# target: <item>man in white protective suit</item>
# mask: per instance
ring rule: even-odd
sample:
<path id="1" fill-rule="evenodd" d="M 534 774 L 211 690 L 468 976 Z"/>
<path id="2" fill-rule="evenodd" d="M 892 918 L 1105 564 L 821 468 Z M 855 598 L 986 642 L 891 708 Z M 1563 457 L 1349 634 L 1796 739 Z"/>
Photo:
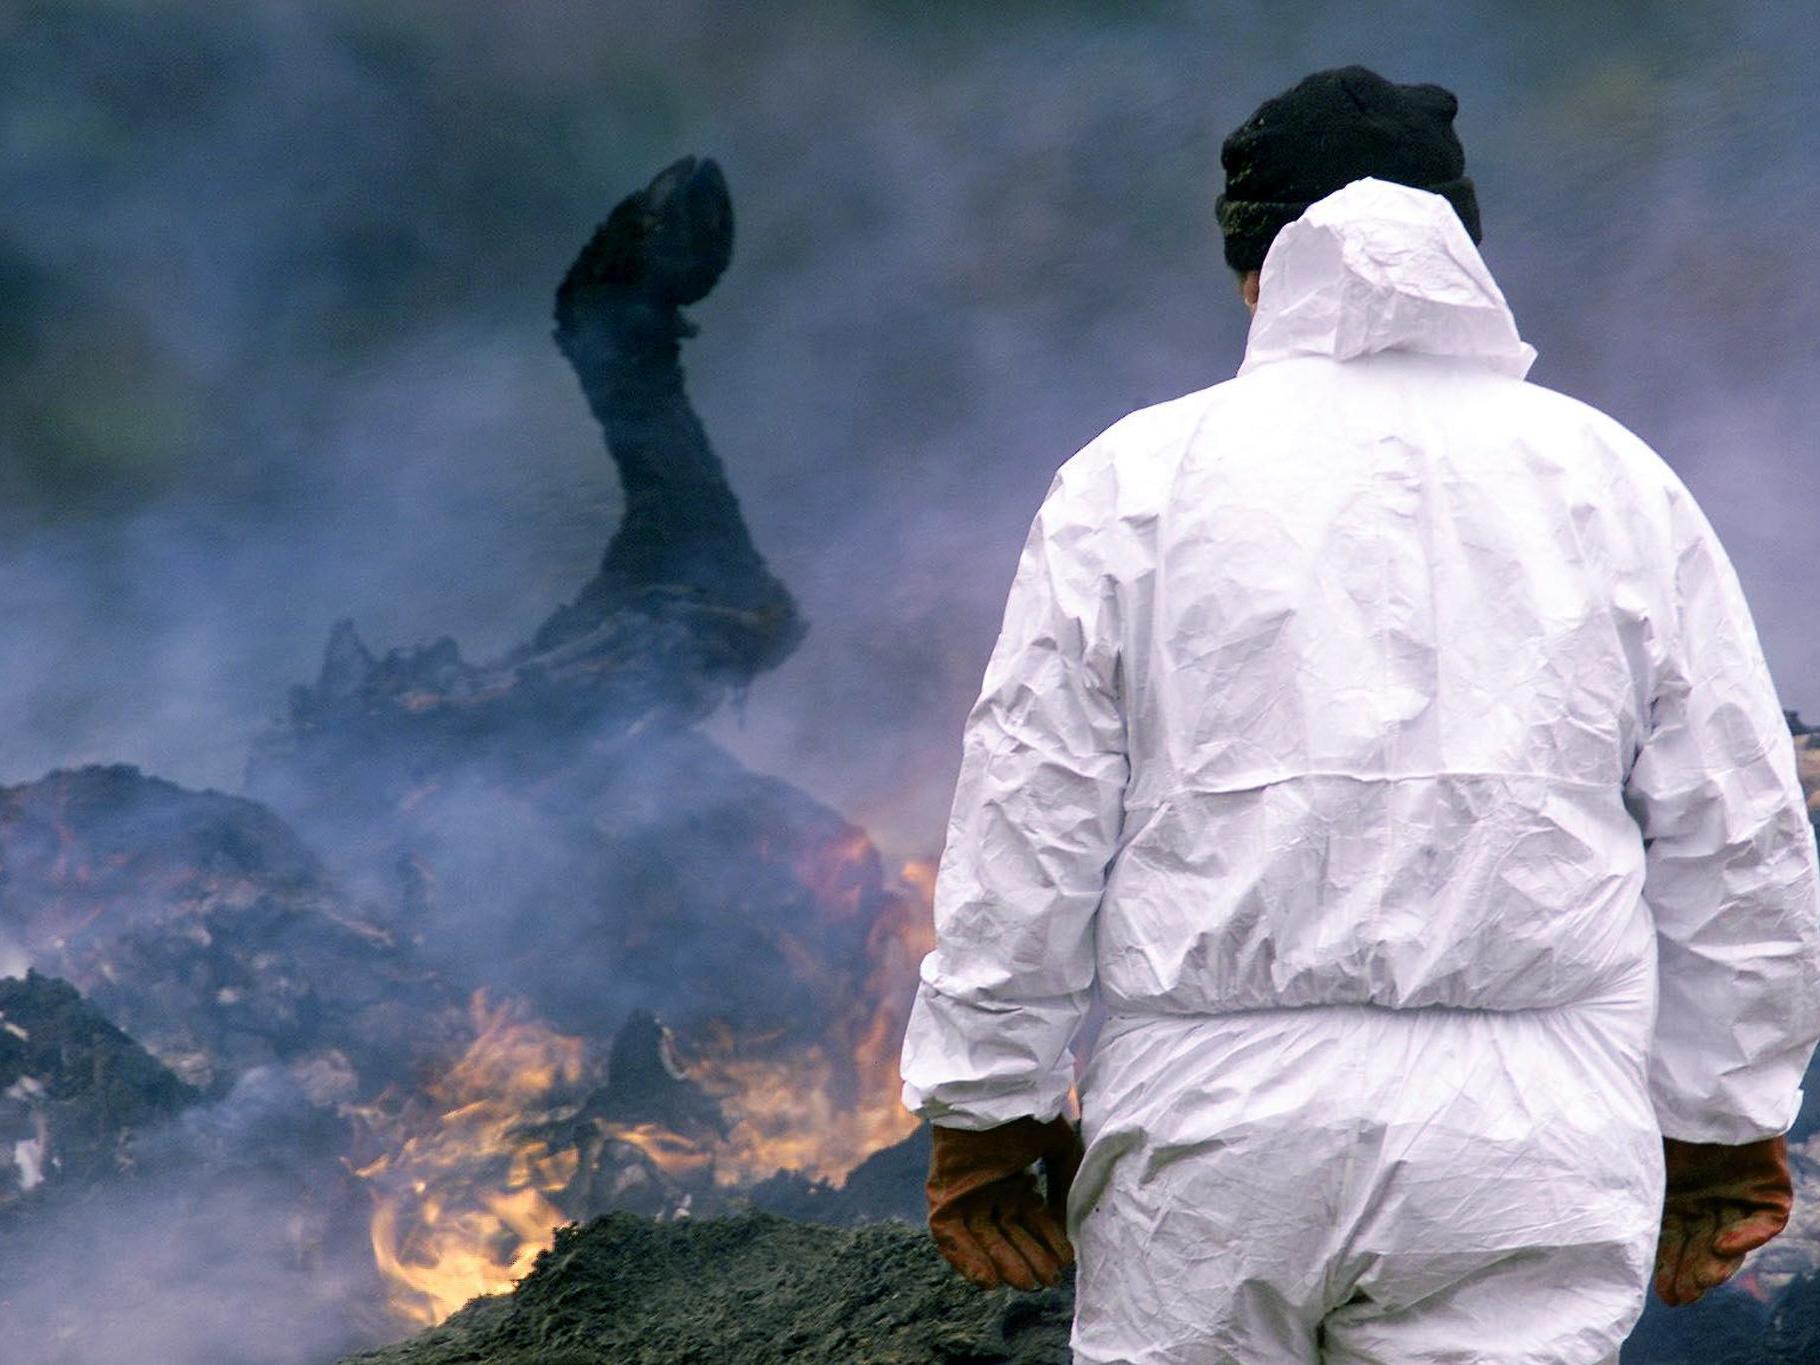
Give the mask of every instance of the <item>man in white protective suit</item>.
<path id="1" fill-rule="evenodd" d="M 935 1124 L 929 1222 L 944 1255 L 977 1284 L 1039 1288 L 1079 1253 L 1073 1348 L 1079 1362 L 1454 1362 L 1576 1365 L 1615 1360 L 1652 1280 L 1669 1304 L 1694 1300 L 1783 1227 L 1791 1200 L 1785 1141 L 1820 1025 L 1820 878 L 1791 737 L 1732 563 L 1682 480 L 1643 442 L 1601 412 L 1523 380 L 1534 358 L 1476 248 L 1479 216 L 1453 127 L 1454 96 L 1353 68 L 1319 73 L 1266 105 L 1225 143 L 1220 222 L 1254 320 L 1237 378 L 1127 416 L 1061 466 L 1030 530 L 965 744 L 936 896 L 937 945 L 925 960 L 902 1058 L 905 1104 Z M 1107 1018 L 1080 1084 L 1080 1140 L 1068 1116 L 1073 1039 L 1097 991 Z"/>

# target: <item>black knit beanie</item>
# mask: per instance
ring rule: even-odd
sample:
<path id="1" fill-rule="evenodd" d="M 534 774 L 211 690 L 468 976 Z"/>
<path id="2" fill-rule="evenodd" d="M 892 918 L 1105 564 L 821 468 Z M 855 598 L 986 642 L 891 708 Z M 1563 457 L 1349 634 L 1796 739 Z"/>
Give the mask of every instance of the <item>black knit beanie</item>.
<path id="1" fill-rule="evenodd" d="M 1474 186 L 1464 174 L 1464 152 L 1451 124 L 1459 104 L 1452 92 L 1433 84 L 1399 85 L 1357 65 L 1313 73 L 1291 89 L 1267 101 L 1223 142 L 1221 156 L 1227 187 L 1215 204 L 1229 266 L 1242 272 L 1260 268 L 1277 232 L 1316 202 L 1353 181 L 1367 176 L 1424 189 L 1447 197 L 1476 244 L 1482 237 Z"/>

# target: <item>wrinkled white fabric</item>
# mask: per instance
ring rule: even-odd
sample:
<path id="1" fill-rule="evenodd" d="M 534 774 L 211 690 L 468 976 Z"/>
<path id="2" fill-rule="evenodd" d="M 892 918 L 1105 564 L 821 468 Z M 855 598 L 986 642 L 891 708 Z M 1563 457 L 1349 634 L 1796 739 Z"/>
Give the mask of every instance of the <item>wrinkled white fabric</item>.
<path id="1" fill-rule="evenodd" d="M 1820 877 L 1790 736 L 1734 568 L 1692 495 L 1662 459 L 1608 416 L 1521 379 L 1533 360 L 1494 281 L 1445 199 L 1364 179 L 1314 205 L 1271 246 L 1243 368 L 1234 380 L 1127 416 L 1061 467 L 1030 531 L 965 745 L 936 892 L 937 948 L 926 958 L 902 1056 L 905 1105 L 938 1123 L 975 1128 L 1061 1111 L 1073 1077 L 1069 1045 L 1097 988 L 1113 1021 L 1081 1089 L 1089 1156 L 1072 1208 L 1083 1257 L 1077 1340 L 1084 1360 L 1227 1359 L 1155 1339 L 1165 1297 L 1205 1326 L 1250 1312 L 1233 1276 L 1272 1286 L 1267 1320 L 1300 1332 L 1369 1286 L 1336 1270 L 1363 1255 L 1419 1257 L 1441 1232 L 1446 1272 L 1468 1286 L 1533 1257 L 1606 1248 L 1611 1274 L 1565 1273 L 1551 1313 L 1575 1341 L 1501 1356 L 1479 1341 L 1464 1356 L 1408 1338 L 1383 1359 L 1600 1361 L 1637 1313 L 1660 1206 L 1659 1135 L 1736 1144 L 1785 1131 L 1820 1027 Z M 1265 1236 L 1235 1252 L 1259 1217 L 1328 1236 Z"/>
<path id="2" fill-rule="evenodd" d="M 1662 1158 L 1635 1060 L 1648 1018 L 1617 1001 L 1609 1006 L 1542 1011 L 1389 1010 L 1361 1005 L 1111 1021 L 1083 1084 L 1084 1124 L 1091 1145 L 1071 1201 L 1078 1263 L 1075 1360 L 1174 1365 L 1372 1362 L 1376 1365 L 1594 1365 L 1611 1357 L 1638 1317 L 1661 1209 Z"/>

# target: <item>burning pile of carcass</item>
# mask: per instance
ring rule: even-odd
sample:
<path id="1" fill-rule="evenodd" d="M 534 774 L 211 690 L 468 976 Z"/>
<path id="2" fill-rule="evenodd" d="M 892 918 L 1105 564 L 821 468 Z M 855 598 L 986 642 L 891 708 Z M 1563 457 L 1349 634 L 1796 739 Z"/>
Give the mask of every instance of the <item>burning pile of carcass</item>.
<path id="1" fill-rule="evenodd" d="M 376 656 L 346 622 L 333 631 L 318 681 L 293 691 L 287 718 L 254 741 L 246 797 L 186 790 L 124 766 L 62 771 L 0 793 L 0 977 L 0 1316 L 8 1342 L 44 1341 L 44 1359 L 191 1359 L 317 1359 L 440 1320 L 473 1296 L 511 1287 L 560 1225 L 617 1209 L 669 1220 L 756 1202 L 836 1217 L 894 1212 L 895 1185 L 862 1210 L 835 1185 L 866 1157 L 913 1135 L 896 1098 L 895 1056 L 916 963 L 928 939 L 929 868 L 889 873 L 865 833 L 786 783 L 749 772 L 694 727 L 731 695 L 790 655 L 805 630 L 793 599 L 760 557 L 683 387 L 678 343 L 693 330 L 681 310 L 709 292 L 731 256 L 731 204 L 715 164 L 689 158 L 619 204 L 582 252 L 556 294 L 556 338 L 604 430 L 625 491 L 625 513 L 595 578 L 504 658 L 473 663 L 450 640 Z M 165 1340 L 153 1309 L 159 1259 L 174 1269 L 187 1261 L 238 1308 L 189 1307 Z M 147 1245 L 110 1245 L 103 1209 L 139 1208 Z M 335 1317 L 338 1332 L 297 1329 L 261 1295 Z"/>

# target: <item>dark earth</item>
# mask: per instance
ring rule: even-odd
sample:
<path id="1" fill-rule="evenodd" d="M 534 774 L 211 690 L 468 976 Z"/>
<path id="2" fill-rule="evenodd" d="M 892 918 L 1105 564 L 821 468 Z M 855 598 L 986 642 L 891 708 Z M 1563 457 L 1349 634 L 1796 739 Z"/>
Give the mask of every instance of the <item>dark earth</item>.
<path id="1" fill-rule="evenodd" d="M 348 1358 L 346 1365 L 620 1365 L 790 1361 L 813 1365 L 856 1362 L 884 1365 L 1043 1365 L 1069 1361 L 1068 1326 L 1073 1306 L 1072 1284 L 1030 1295 L 973 1289 L 947 1268 L 921 1227 L 895 1220 L 851 1228 L 812 1225 L 760 1212 L 732 1219 L 660 1223 L 618 1212 L 563 1231 L 512 1295 L 477 1299 L 443 1324 L 405 1343 Z M 1689 1308 L 1668 1311 L 1653 1301 L 1623 1353 L 1623 1365 L 1810 1365 L 1820 1358 L 1820 1276 L 1794 1281 L 1767 1307 L 1739 1292 L 1720 1289 Z"/>
<path id="2" fill-rule="evenodd" d="M 1031 1295 L 974 1289 L 949 1270 L 921 1228 L 894 1221 L 853 1228 L 819 1227 L 756 1211 L 733 1219 L 660 1223 L 618 1213 L 563 1230 L 512 1295 L 478 1299 L 440 1326 L 408 1342 L 348 1359 L 367 1365 L 723 1365 L 727 1362 L 908 1365 L 1042 1365 L 1065 1360 L 1073 1293 L 1066 1287 Z"/>

